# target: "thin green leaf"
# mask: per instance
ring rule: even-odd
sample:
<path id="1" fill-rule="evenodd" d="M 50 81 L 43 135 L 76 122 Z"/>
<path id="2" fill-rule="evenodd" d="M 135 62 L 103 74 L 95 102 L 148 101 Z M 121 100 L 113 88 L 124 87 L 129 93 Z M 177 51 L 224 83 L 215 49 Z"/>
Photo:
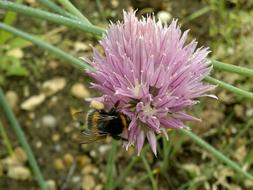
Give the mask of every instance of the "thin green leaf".
<path id="1" fill-rule="evenodd" d="M 229 72 L 236 73 L 243 76 L 253 77 L 253 69 L 250 69 L 234 65 L 225 63 L 215 60 L 211 60 L 212 62 L 212 66 L 213 64 L 214 69 L 227 71 Z"/>
<path id="2" fill-rule="evenodd" d="M 10 107 L 7 101 L 1 88 L 0 89 L 0 106 L 5 114 L 6 118 L 7 118 L 10 124 L 10 125 L 15 132 L 17 136 L 20 143 L 26 152 L 28 157 L 28 160 L 41 189 L 44 190 L 48 189 L 47 188 L 43 177 L 39 167 L 36 161 L 32 151 L 27 141 L 24 133 Z"/>
<path id="3" fill-rule="evenodd" d="M 218 159 L 220 160 L 236 171 L 249 179 L 253 181 L 253 176 L 249 173 L 244 170 L 236 163 L 231 160 L 222 153 L 212 146 L 190 131 L 189 130 L 181 129 L 180 131 L 185 135 L 189 137 L 196 143 Z"/>
<path id="4" fill-rule="evenodd" d="M 76 16 L 80 19 L 85 23 L 91 25 L 90 21 L 73 5 L 69 0 L 58 0 L 59 3 L 63 5 L 63 7 L 71 13 Z"/>
<path id="5" fill-rule="evenodd" d="M 157 189 L 157 184 L 155 179 L 152 173 L 152 171 L 148 163 L 148 162 L 145 157 L 143 153 L 141 153 L 141 158 L 146 170 L 151 181 L 152 187 L 153 190 L 157 190 L 158 188 Z"/>
<path id="6" fill-rule="evenodd" d="M 101 35 L 103 34 L 105 30 L 96 26 L 79 21 L 75 19 L 73 19 L 56 14 L 50 13 L 49 12 L 38 9 L 37 9 L 22 5 L 20 5 L 13 3 L 5 1 L 0 1 L 0 8 L 2 8 L 6 10 L 10 10 L 19 13 L 29 16 L 31 16 L 31 18 L 38 18 L 44 20 L 50 21 L 59 24 L 64 25 L 69 27 L 76 28 L 82 31 L 92 33 L 96 35 Z"/>
<path id="7" fill-rule="evenodd" d="M 12 155 L 13 153 L 12 145 L 11 144 L 5 129 L 1 121 L 0 122 L 0 134 L 3 140 L 3 142 L 9 155 Z"/>
<path id="8" fill-rule="evenodd" d="M 111 190 L 115 189 L 113 187 L 113 172 L 115 168 L 115 164 L 117 149 L 117 144 L 116 140 L 113 139 L 112 142 L 112 144 L 110 152 L 108 156 L 106 171 L 106 175 L 107 179 L 105 187 L 105 190 Z"/>

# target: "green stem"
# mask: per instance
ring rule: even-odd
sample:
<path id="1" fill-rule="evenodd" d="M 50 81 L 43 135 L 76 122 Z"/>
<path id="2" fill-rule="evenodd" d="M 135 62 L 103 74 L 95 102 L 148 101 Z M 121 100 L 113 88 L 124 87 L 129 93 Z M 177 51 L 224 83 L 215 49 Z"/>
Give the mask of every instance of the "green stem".
<path id="1" fill-rule="evenodd" d="M 73 15 L 69 13 L 53 2 L 54 1 L 48 0 L 38 0 L 38 2 L 46 6 L 55 12 L 61 15 L 75 19 L 77 18 Z"/>
<path id="2" fill-rule="evenodd" d="M 135 182 L 131 183 L 124 188 L 122 189 L 124 190 L 133 189 L 133 188 L 149 178 L 150 176 L 150 174 L 146 174 L 148 175 L 145 175 L 136 180 Z M 152 177 L 153 176 L 158 173 L 158 170 L 153 170 L 151 173 Z"/>
<path id="3" fill-rule="evenodd" d="M 208 6 L 203 8 L 202 8 L 194 12 L 190 15 L 187 17 L 186 17 L 185 21 L 184 19 L 182 24 L 184 24 L 201 16 L 205 14 L 211 10 L 212 9 Z"/>
<path id="4" fill-rule="evenodd" d="M 100 0 L 96 0 L 96 4 L 98 8 L 99 13 L 102 20 L 102 21 L 106 22 L 106 17 L 104 13 L 105 12 L 102 5 Z"/>
<path id="5" fill-rule="evenodd" d="M 112 144 L 110 152 L 108 156 L 106 171 L 106 173 L 107 181 L 105 186 L 105 190 L 111 190 L 115 189 L 112 187 L 114 187 L 113 182 L 113 171 L 115 167 L 115 163 L 117 150 L 117 144 L 116 140 L 113 139 L 112 142 Z"/>
<path id="6" fill-rule="evenodd" d="M 224 82 L 220 81 L 209 76 L 207 76 L 206 75 L 205 80 L 208 82 L 212 84 L 218 85 L 220 87 L 227 90 L 239 95 L 245 98 L 247 98 L 253 100 L 253 93 L 249 92 L 233 86 Z"/>
<path id="7" fill-rule="evenodd" d="M 123 181 L 131 170 L 133 166 L 134 166 L 136 162 L 140 160 L 140 157 L 133 157 L 131 160 L 131 161 L 124 169 L 120 175 L 116 180 L 114 187 L 115 188 L 119 186 L 119 185 L 123 183 Z M 142 152 L 142 154 L 145 154 L 147 151 L 149 147 L 149 144 L 146 144 L 143 149 Z M 161 136 L 160 134 L 157 138 L 158 141 L 161 137 Z"/>
<path id="8" fill-rule="evenodd" d="M 11 127 L 12 127 L 16 134 L 20 143 L 26 152 L 28 157 L 28 160 L 34 173 L 36 177 L 40 187 L 42 190 L 46 190 L 47 188 L 44 179 L 40 170 L 38 166 L 32 151 L 27 141 L 24 133 L 17 120 L 16 119 L 14 114 L 13 113 L 4 96 L 2 89 L 0 87 L 0 105 L 6 116 L 9 122 Z"/>
<path id="9" fill-rule="evenodd" d="M 148 162 L 145 157 L 143 153 L 141 153 L 141 158 L 146 170 L 147 170 L 147 172 L 151 181 L 152 187 L 153 190 L 157 190 L 157 186 L 156 182 L 152 173 L 152 171 L 148 163 Z"/>
<path id="10" fill-rule="evenodd" d="M 167 172 L 168 165 L 169 163 L 168 164 L 169 159 L 169 155 L 171 148 L 171 146 L 169 140 L 168 140 L 164 137 L 162 138 L 163 144 L 163 162 L 162 167 L 163 165 L 162 170 L 162 172 Z"/>
<path id="11" fill-rule="evenodd" d="M 13 154 L 13 150 L 10 142 L 5 129 L 1 121 L 0 122 L 0 133 L 2 137 L 3 141 L 3 142 L 5 145 L 7 151 L 9 155 L 12 155 Z"/>
<path id="12" fill-rule="evenodd" d="M 117 178 L 115 183 L 114 186 L 115 188 L 119 186 L 121 183 L 122 185 L 123 180 L 125 179 L 129 172 L 135 164 L 139 159 L 139 157 L 135 157 L 133 158 L 132 158 L 131 162 L 126 166 L 122 172 L 122 174 Z"/>
<path id="13" fill-rule="evenodd" d="M 251 180 L 253 180 L 253 176 L 249 173 L 245 171 L 238 165 L 223 154 L 213 147 L 196 135 L 190 131 L 189 130 L 181 129 L 180 131 L 185 135 L 191 138 L 193 141 L 213 155 L 218 159 L 222 161 L 229 166 L 239 173 L 243 175 Z"/>
<path id="14" fill-rule="evenodd" d="M 10 32 L 35 44 L 44 49 L 48 50 L 53 53 L 60 58 L 67 61 L 77 67 L 83 69 L 92 69 L 92 67 L 91 66 L 76 58 L 66 53 L 58 48 L 57 48 L 50 44 L 45 42 L 37 37 L 35 37 L 31 35 L 21 31 L 15 28 L 8 25 L 4 24 L 0 22 L 0 29 Z"/>
<path id="15" fill-rule="evenodd" d="M 214 66 L 214 69 L 227 71 L 230 72 L 239 74 L 243 76 L 253 77 L 253 69 L 244 68 L 239 66 L 234 66 L 236 65 L 229 64 L 214 60 L 210 60 L 212 61 L 212 65 Z"/>
<path id="16" fill-rule="evenodd" d="M 9 2 L 5 1 L 0 1 L 0 8 L 2 8 L 6 10 L 10 10 L 22 14 L 29 16 L 33 17 L 31 18 L 36 18 L 53 22 L 55 23 L 64 25 L 70 27 L 76 28 L 82 31 L 91 33 L 101 36 L 104 32 L 105 30 L 99 27 L 76 20 L 69 18 L 56 14 L 50 13 L 46 11 L 43 11 L 39 9 L 35 9 L 30 7 Z"/>
<path id="17" fill-rule="evenodd" d="M 84 21 L 84 23 L 91 25 L 90 21 L 73 5 L 69 0 L 58 0 L 58 2 L 62 4 L 65 9 L 69 11 L 71 13 L 79 18 L 83 21 Z"/>

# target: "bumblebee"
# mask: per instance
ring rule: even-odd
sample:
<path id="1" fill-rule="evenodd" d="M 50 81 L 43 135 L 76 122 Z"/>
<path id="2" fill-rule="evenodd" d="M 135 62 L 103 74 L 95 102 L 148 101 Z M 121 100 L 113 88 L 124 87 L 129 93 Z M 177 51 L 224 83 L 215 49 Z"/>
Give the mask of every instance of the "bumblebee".
<path id="1" fill-rule="evenodd" d="M 117 108 L 119 103 L 118 101 L 113 108 L 108 112 L 103 109 L 103 106 L 95 106 L 93 105 L 91 109 L 86 114 L 83 112 L 76 112 L 73 117 L 79 118 L 81 117 L 84 122 L 85 128 L 81 132 L 84 137 L 84 140 L 80 143 L 82 144 L 86 144 L 94 142 L 98 140 L 104 139 L 108 136 L 110 136 L 114 139 L 119 140 L 127 140 L 121 136 L 122 132 L 127 129 L 128 126 L 130 122 L 124 114 L 117 112 Z"/>

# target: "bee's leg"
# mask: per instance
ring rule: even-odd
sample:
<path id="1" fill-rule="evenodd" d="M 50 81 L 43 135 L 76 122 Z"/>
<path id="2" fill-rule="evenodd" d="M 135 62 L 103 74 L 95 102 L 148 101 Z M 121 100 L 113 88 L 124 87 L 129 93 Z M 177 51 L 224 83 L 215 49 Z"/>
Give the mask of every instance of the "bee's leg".
<path id="1" fill-rule="evenodd" d="M 110 113 L 115 113 L 118 106 L 120 102 L 120 100 L 118 100 L 109 112 Z"/>
<path id="2" fill-rule="evenodd" d="M 113 135 L 115 136 L 111 136 L 116 140 L 120 140 L 127 141 L 129 140 L 125 138 L 118 135 Z"/>
<path id="3" fill-rule="evenodd" d="M 117 135 L 113 135 L 112 138 L 116 140 L 120 140 L 121 138 L 121 137 Z"/>
<path id="4" fill-rule="evenodd" d="M 129 140 L 123 137 L 121 137 L 121 140 L 126 141 L 127 141 Z"/>
<path id="5" fill-rule="evenodd" d="M 85 135 L 91 134 L 91 131 L 87 129 L 83 129 L 82 128 L 81 133 Z"/>

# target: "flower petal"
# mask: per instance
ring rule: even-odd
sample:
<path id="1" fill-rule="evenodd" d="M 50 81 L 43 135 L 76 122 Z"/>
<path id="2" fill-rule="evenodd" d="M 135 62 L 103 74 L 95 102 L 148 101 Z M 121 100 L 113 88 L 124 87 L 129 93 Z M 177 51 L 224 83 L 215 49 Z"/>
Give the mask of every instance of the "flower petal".
<path id="1" fill-rule="evenodd" d="M 147 138 L 152 150 L 155 155 L 156 157 L 157 155 L 157 144 L 156 137 L 153 131 L 149 130 L 147 133 Z"/>
<path id="2" fill-rule="evenodd" d="M 144 131 L 141 130 L 138 136 L 137 141 L 137 148 L 138 156 L 139 156 L 143 146 L 145 138 Z"/>

